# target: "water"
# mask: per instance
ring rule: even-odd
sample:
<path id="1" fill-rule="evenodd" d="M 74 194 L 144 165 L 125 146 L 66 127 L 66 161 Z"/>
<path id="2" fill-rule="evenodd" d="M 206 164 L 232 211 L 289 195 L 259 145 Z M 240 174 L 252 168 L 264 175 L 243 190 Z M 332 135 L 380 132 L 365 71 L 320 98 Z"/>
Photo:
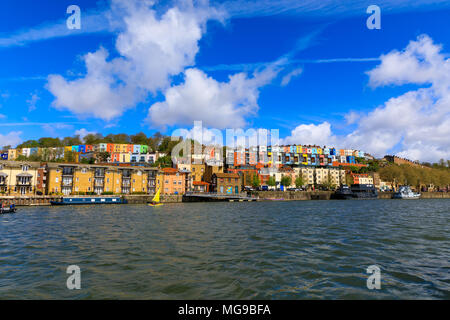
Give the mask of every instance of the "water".
<path id="1" fill-rule="evenodd" d="M 141 205 L 81 207 L 46 207 L 20 208 L 18 214 L 0 216 L 0 299 L 267 299 L 450 299 L 450 200 L 384 200 L 210 203 L 170 204 L 155 208 Z M 368 290 L 366 268 L 371 265 L 378 265 L 381 269 L 381 290 Z M 81 290 L 68 290 L 66 268 L 75 264 L 81 268 Z"/>

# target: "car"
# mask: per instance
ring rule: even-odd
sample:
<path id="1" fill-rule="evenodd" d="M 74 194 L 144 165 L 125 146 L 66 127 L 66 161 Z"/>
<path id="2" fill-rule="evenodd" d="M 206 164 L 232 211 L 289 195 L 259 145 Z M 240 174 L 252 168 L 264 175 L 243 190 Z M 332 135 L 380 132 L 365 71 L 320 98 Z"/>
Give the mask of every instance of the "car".
<path id="1" fill-rule="evenodd" d="M 266 185 L 262 185 L 264 186 L 261 186 L 261 191 L 268 191 L 269 189 L 270 188 Z"/>

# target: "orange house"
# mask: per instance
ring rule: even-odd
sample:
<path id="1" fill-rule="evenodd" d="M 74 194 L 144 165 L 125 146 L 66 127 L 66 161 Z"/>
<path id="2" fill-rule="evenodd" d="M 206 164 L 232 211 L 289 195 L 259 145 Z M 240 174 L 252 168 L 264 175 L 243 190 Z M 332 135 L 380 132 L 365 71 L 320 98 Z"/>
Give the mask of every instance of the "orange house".
<path id="1" fill-rule="evenodd" d="M 109 143 L 108 142 L 106 151 L 110 153 L 111 153 L 115 152 L 114 148 L 114 144 Z"/>
<path id="2" fill-rule="evenodd" d="M 186 190 L 185 186 L 186 184 L 186 173 L 179 172 L 176 168 L 163 168 L 161 170 L 163 175 L 162 180 L 162 194 L 184 194 Z"/>

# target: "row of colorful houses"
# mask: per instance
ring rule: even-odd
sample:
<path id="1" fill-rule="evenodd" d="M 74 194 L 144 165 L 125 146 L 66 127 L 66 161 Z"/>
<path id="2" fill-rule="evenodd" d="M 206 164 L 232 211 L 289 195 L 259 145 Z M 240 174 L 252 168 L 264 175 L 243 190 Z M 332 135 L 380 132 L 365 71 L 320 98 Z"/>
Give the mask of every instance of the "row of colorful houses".
<path id="1" fill-rule="evenodd" d="M 8 151 L 1 152 L 0 155 L 1 160 L 7 160 L 14 161 L 21 155 L 28 158 L 33 155 L 48 155 L 52 157 L 52 159 L 62 159 L 66 153 L 90 154 L 94 153 L 107 152 L 111 154 L 126 154 L 135 155 L 148 154 L 151 149 L 146 145 L 121 144 L 103 143 L 95 145 L 78 145 L 62 147 L 44 148 L 35 147 L 33 148 L 9 149 Z"/>
<path id="2" fill-rule="evenodd" d="M 339 166 L 342 164 L 357 164 L 357 158 L 365 158 L 365 153 L 359 150 L 343 149 L 313 146 L 290 145 L 288 146 L 271 147 L 261 146 L 247 149 L 241 148 L 227 151 L 226 160 L 227 164 L 236 166 L 261 165 L 276 165 L 274 166 L 289 165 L 320 166 Z"/>

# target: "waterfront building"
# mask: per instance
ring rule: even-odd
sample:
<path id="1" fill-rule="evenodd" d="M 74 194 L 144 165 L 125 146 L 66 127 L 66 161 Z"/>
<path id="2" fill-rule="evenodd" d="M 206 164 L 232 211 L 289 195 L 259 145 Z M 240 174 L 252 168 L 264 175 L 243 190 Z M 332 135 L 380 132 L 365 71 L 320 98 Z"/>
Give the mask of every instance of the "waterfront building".
<path id="1" fill-rule="evenodd" d="M 374 184 L 373 177 L 367 174 L 357 174 L 351 173 L 351 176 L 353 180 L 353 184 L 368 184 L 372 185 Z"/>
<path id="2" fill-rule="evenodd" d="M 102 165 L 94 165 L 55 163 L 49 163 L 47 166 L 47 194 L 62 194 L 66 195 L 89 194 L 127 194 L 138 193 L 153 194 L 155 191 L 157 168 L 127 167 L 122 167 Z"/>
<path id="3" fill-rule="evenodd" d="M 0 193 L 13 196 L 30 196 L 35 194 L 38 174 L 38 170 L 40 167 L 40 163 L 36 162 L 26 162 L 6 161 L 2 161 L 0 164 Z"/>
<path id="4" fill-rule="evenodd" d="M 242 187 L 241 180 L 239 174 L 235 173 L 216 173 L 212 175 L 211 188 L 211 192 L 223 194 L 239 194 Z"/>
<path id="5" fill-rule="evenodd" d="M 177 169 L 173 168 L 163 168 L 159 171 L 161 172 L 157 180 L 158 187 L 161 187 L 161 194 L 184 194 L 186 190 L 186 179 L 187 172 L 181 172 Z"/>
<path id="6" fill-rule="evenodd" d="M 210 184 L 206 182 L 202 181 L 194 181 L 193 184 L 193 191 L 196 192 L 209 192 L 209 190 Z"/>

